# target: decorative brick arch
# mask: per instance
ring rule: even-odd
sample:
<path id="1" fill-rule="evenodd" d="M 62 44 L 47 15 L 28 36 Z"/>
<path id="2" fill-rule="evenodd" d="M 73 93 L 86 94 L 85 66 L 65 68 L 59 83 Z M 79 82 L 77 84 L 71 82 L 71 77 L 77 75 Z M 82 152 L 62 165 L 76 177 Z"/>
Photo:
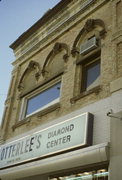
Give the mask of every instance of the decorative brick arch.
<path id="1" fill-rule="evenodd" d="M 59 42 L 55 43 L 55 44 L 53 48 L 48 55 L 44 63 L 42 70 L 42 75 L 44 76 L 46 71 L 46 67 L 50 60 L 52 56 L 54 56 L 61 52 L 63 50 L 67 51 L 65 52 L 67 53 L 63 55 L 63 58 L 64 62 L 67 62 L 68 58 L 70 55 L 70 51 L 68 45 L 64 43 L 60 43 Z"/>
<path id="2" fill-rule="evenodd" d="M 105 25 L 103 21 L 100 19 L 88 19 L 85 24 L 84 26 L 79 33 L 76 38 L 73 44 L 72 51 L 71 50 L 72 56 L 74 56 L 78 53 L 79 53 L 77 46 L 78 43 L 81 37 L 81 35 L 82 37 L 84 33 L 87 33 L 91 31 L 96 27 L 98 26 L 102 28 L 102 30 L 100 30 L 99 34 L 101 38 L 104 38 L 106 31 Z"/>
<path id="3" fill-rule="evenodd" d="M 35 75 L 35 80 L 39 80 L 38 79 L 41 74 L 41 69 L 39 63 L 35 62 L 36 61 L 31 61 L 28 66 L 25 70 L 20 79 L 18 86 L 19 91 L 20 91 L 24 88 L 23 83 L 24 80 L 28 73 L 32 71 L 36 70 Z"/>

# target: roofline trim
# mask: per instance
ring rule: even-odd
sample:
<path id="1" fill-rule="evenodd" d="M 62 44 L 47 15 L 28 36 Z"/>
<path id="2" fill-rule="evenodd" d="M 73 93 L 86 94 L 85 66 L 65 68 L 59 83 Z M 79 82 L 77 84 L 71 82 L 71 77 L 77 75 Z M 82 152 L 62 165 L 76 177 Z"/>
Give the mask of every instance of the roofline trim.
<path id="1" fill-rule="evenodd" d="M 13 50 L 22 43 L 26 39 L 36 30 L 46 23 L 46 22 L 50 20 L 52 16 L 56 14 L 56 13 L 61 11 L 63 7 L 64 7 L 71 2 L 73 1 L 71 0 L 61 0 L 60 2 L 49 11 L 46 13 L 34 24 L 26 31 L 20 36 L 19 35 L 18 39 L 13 42 L 9 47 L 13 49 Z"/>

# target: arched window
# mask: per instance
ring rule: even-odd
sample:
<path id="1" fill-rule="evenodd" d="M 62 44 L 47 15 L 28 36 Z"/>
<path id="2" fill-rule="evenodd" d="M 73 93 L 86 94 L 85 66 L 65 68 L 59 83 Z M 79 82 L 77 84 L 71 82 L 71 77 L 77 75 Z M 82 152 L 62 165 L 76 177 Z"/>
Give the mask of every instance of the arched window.
<path id="1" fill-rule="evenodd" d="M 101 62 L 101 39 L 104 38 L 105 32 L 106 34 L 104 22 L 102 20 L 98 19 L 94 20 L 95 19 L 90 19 L 88 20 L 87 20 L 84 26 L 79 33 L 74 42 L 72 49 L 72 56 L 76 59 L 77 69 L 78 69 L 76 73 L 76 82 L 80 84 L 80 89 L 78 86 L 78 90 L 76 92 L 77 94 L 81 94 L 81 93 L 86 95 L 88 92 L 98 87 L 100 84 Z M 80 81 L 79 79 L 80 76 Z"/>

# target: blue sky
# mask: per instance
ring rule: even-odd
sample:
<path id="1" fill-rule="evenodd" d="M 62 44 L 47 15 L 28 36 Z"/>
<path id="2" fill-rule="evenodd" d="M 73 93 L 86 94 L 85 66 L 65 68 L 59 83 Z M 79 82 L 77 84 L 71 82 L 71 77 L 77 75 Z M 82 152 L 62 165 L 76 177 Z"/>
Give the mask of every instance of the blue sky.
<path id="1" fill-rule="evenodd" d="M 12 49 L 9 48 L 9 45 L 13 43 L 20 35 L 30 27 L 50 8 L 54 7 L 60 0 L 1 0 L 0 3 L 0 123 L 3 115 L 4 103 L 6 99 L 10 81 L 12 68 L 13 68 L 11 64 L 15 59 Z"/>

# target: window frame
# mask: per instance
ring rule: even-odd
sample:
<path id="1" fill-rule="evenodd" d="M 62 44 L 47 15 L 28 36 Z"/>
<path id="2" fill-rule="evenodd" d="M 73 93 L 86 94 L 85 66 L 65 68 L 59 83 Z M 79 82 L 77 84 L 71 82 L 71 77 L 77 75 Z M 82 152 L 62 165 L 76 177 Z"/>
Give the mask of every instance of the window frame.
<path id="1" fill-rule="evenodd" d="M 96 65 L 99 64 L 100 64 L 100 75 L 101 73 L 101 61 L 100 63 L 101 59 L 100 61 L 100 56 L 98 57 L 94 57 L 96 58 L 91 57 L 94 59 L 91 60 L 91 58 L 87 58 L 90 59 L 90 60 L 86 60 L 81 66 L 81 91 L 80 89 L 81 93 L 86 91 L 89 91 L 93 89 L 99 85 L 101 84 L 98 84 L 92 88 L 91 88 L 88 90 L 87 89 L 87 85 L 86 87 L 87 81 L 87 71 L 89 66 L 92 67 L 93 67 L 95 63 Z"/>
<path id="2" fill-rule="evenodd" d="M 74 86 L 74 94 L 72 98 L 70 100 L 71 104 L 73 104 L 78 100 L 86 96 L 92 94 L 90 93 L 94 93 L 98 94 L 101 90 L 102 89 L 101 82 L 100 83 L 100 84 L 94 87 L 89 90 L 86 91 L 83 87 L 82 85 L 83 85 L 85 77 L 84 79 L 83 74 L 83 68 L 85 64 L 92 63 L 94 61 L 99 59 L 100 63 L 100 82 L 101 80 L 101 47 L 98 47 L 98 48 L 92 51 L 85 55 L 81 56 L 81 55 L 77 57 L 76 62 L 76 73 L 75 80 L 77 85 L 78 83 L 78 86 Z"/>
<path id="3" fill-rule="evenodd" d="M 60 103 L 61 95 L 62 87 L 62 83 L 61 78 L 57 78 L 59 79 L 52 80 L 51 82 L 47 83 L 41 87 L 35 90 L 30 93 L 29 93 L 23 97 L 22 97 L 21 101 L 20 110 L 19 117 L 19 121 L 21 121 L 33 115 L 49 108 L 58 103 Z M 39 94 L 43 93 L 45 90 L 49 89 L 53 86 L 59 83 L 60 83 L 61 83 L 59 97 L 52 101 L 40 108 L 39 108 L 33 112 L 27 115 L 24 113 L 26 113 L 27 105 L 28 100 Z"/>

